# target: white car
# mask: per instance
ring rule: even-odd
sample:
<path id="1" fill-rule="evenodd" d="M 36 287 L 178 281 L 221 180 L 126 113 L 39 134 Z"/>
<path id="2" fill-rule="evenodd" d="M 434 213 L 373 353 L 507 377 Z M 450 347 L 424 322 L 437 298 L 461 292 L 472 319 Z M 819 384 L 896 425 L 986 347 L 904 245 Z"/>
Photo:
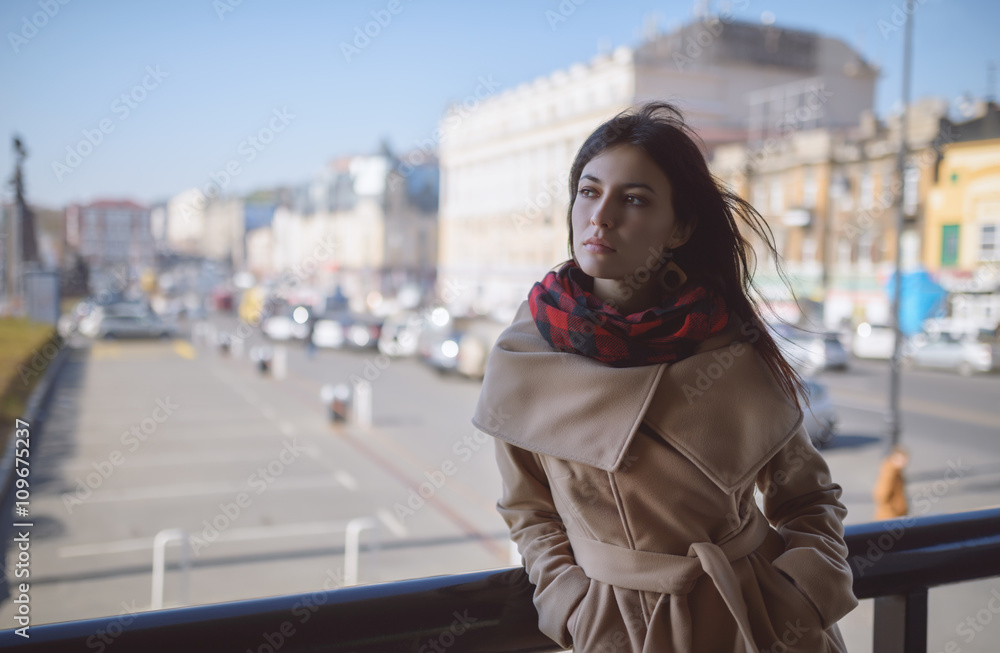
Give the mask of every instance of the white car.
<path id="1" fill-rule="evenodd" d="M 864 322 L 858 325 L 851 345 L 853 356 L 860 358 L 888 360 L 892 358 L 894 343 L 894 331 L 891 326 L 875 325 Z"/>
<path id="2" fill-rule="evenodd" d="M 956 371 L 965 377 L 976 372 L 992 372 L 1000 367 L 1000 345 L 988 342 L 978 342 L 973 338 L 961 338 L 942 332 L 911 351 L 903 363 L 909 366 L 943 369 Z"/>

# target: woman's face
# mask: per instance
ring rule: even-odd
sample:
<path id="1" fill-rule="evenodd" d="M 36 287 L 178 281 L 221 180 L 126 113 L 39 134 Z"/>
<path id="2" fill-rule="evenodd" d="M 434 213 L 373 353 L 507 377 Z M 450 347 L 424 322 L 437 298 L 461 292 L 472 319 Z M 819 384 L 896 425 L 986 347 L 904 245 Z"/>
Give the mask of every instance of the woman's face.
<path id="1" fill-rule="evenodd" d="M 634 288 L 649 281 L 659 264 L 658 256 L 664 249 L 680 246 L 686 239 L 686 230 L 679 225 L 673 210 L 672 186 L 665 174 L 642 149 L 631 145 L 620 145 L 606 150 L 589 161 L 582 170 L 572 211 L 573 244 L 576 260 L 583 271 L 596 279 L 608 279 L 626 283 Z"/>

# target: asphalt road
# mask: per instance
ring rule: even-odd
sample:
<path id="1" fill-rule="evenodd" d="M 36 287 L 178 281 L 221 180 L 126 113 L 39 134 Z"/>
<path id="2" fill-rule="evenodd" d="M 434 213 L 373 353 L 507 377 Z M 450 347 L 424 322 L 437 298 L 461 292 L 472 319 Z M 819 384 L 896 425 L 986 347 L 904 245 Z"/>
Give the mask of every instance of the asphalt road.
<path id="1" fill-rule="evenodd" d="M 118 614 L 151 608 L 154 536 L 167 529 L 183 529 L 192 539 L 192 566 L 185 576 L 178 567 L 179 545 L 168 546 L 164 605 L 202 604 L 333 587 L 345 582 L 345 532 L 351 519 L 376 528 L 362 531 L 357 582 L 370 583 L 510 565 L 505 526 L 494 509 L 500 486 L 490 442 L 479 440 L 469 421 L 479 390 L 478 382 L 438 374 L 410 358 L 389 361 L 370 351 L 320 351 L 311 359 L 299 343 L 286 344 L 287 373 L 283 379 L 258 374 L 246 355 L 250 348 L 265 341 L 254 332 L 240 356 L 225 356 L 203 340 L 101 342 L 74 351 L 53 397 L 49 419 L 33 444 L 32 616 L 34 624 Z M 903 441 L 912 451 L 907 477 L 913 513 L 928 515 L 1000 504 L 1000 376 L 961 377 L 943 373 L 906 370 L 903 377 Z M 872 519 L 870 491 L 885 446 L 888 366 L 877 362 L 855 362 L 849 371 L 822 373 L 841 414 L 838 436 L 824 454 L 843 489 L 851 524 Z M 1000 651 L 1000 624 L 989 623 L 972 632 L 961 624 L 987 606 L 1000 578 L 931 591 L 931 650 L 940 651 L 953 640 L 961 651 Z M 323 383 L 349 382 L 353 374 L 371 380 L 374 424 L 368 429 L 332 427 L 318 397 Z M 841 623 L 851 651 L 870 651 L 871 601 L 867 601 Z M 11 603 L 0 606 L 0 623 L 14 627 Z M 216 327 L 234 329 L 234 321 L 215 318 Z"/>

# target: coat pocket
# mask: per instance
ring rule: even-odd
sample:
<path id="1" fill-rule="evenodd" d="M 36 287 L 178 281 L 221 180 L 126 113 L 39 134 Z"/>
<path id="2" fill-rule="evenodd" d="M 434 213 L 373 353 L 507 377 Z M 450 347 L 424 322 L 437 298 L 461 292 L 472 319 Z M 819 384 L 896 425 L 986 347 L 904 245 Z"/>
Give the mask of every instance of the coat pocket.
<path id="1" fill-rule="evenodd" d="M 774 566 L 763 556 L 757 558 L 758 565 L 758 581 L 765 603 L 764 607 L 772 632 L 757 643 L 762 652 L 780 651 L 817 653 L 828 650 L 827 639 L 820 614 L 811 599 L 783 572 Z"/>

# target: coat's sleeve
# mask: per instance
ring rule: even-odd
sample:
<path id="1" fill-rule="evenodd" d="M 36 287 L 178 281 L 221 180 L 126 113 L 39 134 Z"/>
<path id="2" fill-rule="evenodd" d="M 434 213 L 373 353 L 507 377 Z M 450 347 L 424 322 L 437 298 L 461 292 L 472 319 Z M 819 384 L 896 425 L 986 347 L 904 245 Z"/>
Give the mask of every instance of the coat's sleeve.
<path id="1" fill-rule="evenodd" d="M 820 616 L 823 627 L 827 628 L 855 608 L 859 602 L 852 591 L 853 575 L 847 560 L 848 550 L 844 540 L 843 520 L 847 513 L 846 507 L 839 501 L 843 488 L 832 481 L 826 461 L 811 443 L 805 428 L 801 426 L 794 436 L 758 473 L 756 482 L 764 497 L 764 514 L 785 540 L 785 551 L 772 562 L 773 566 L 788 577 L 813 604 Z"/>
<path id="2" fill-rule="evenodd" d="M 509 527 L 511 536 L 521 554 L 529 579 L 535 587 L 534 601 L 539 617 L 539 630 L 565 649 L 572 645 L 571 636 L 567 628 L 569 616 L 588 591 L 590 580 L 581 567 L 576 564 L 562 520 L 555 507 L 545 472 L 535 454 L 495 438 L 497 463 L 503 480 L 502 496 L 496 508 Z"/>

